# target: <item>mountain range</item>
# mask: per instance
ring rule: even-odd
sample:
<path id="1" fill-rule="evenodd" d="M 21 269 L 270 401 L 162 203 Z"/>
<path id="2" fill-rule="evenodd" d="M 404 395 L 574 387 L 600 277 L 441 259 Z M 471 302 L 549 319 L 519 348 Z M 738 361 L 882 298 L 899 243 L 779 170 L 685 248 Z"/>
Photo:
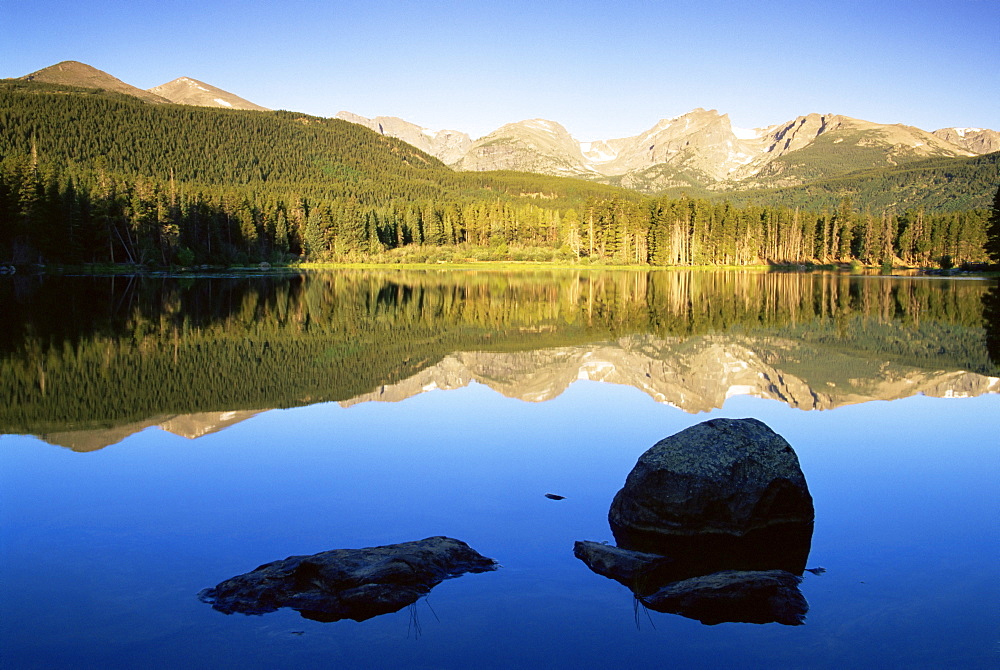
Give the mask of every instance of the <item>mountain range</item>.
<path id="1" fill-rule="evenodd" d="M 475 141 L 457 130 L 432 131 L 394 117 L 366 118 L 344 111 L 336 116 L 405 141 L 437 157 L 458 171 L 515 170 L 589 179 L 648 192 L 660 192 L 670 188 L 695 186 L 715 190 L 793 186 L 858 170 L 899 166 L 924 159 L 970 157 L 1000 151 L 1000 133 L 989 129 L 945 128 L 932 132 L 900 124 L 880 124 L 834 114 L 809 114 L 764 128 L 749 130 L 733 127 L 727 114 L 699 108 L 680 116 L 661 120 L 645 132 L 631 137 L 579 142 L 559 123 L 539 118 L 508 124 Z"/>
<path id="2" fill-rule="evenodd" d="M 726 114 L 699 108 L 677 117 L 661 120 L 644 132 L 630 137 L 580 142 L 555 120 L 535 119 L 509 123 L 477 140 L 458 130 L 434 131 L 395 117 L 368 118 L 342 110 L 336 117 L 402 140 L 460 171 L 508 170 L 587 179 L 652 194 L 681 188 L 731 192 L 752 189 L 796 186 L 872 168 L 895 168 L 926 159 L 968 158 L 1000 151 L 1000 131 L 976 128 L 943 128 L 931 132 L 901 124 L 880 124 L 836 114 L 806 114 L 795 119 L 752 130 L 734 127 Z M 266 108 L 198 80 L 182 77 L 144 91 L 84 63 L 66 61 L 30 74 L 21 79 L 107 90 L 134 96 L 155 104 L 167 103 L 261 111 Z"/>

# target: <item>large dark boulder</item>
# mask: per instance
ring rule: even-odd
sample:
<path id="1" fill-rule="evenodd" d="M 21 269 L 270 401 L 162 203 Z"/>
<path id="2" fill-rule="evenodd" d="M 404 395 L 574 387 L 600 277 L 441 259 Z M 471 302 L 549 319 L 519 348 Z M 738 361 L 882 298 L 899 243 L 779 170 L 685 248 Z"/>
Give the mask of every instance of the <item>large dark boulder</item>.
<path id="1" fill-rule="evenodd" d="M 740 622 L 761 624 L 775 622 L 787 625 L 802 625 L 809 606 L 798 587 L 802 578 L 782 570 L 764 571 L 723 571 L 671 583 L 650 595 L 639 598 L 643 604 L 656 611 L 678 614 L 711 625 L 726 622 Z"/>
<path id="2" fill-rule="evenodd" d="M 483 572 L 497 569 L 496 561 L 481 555 L 459 540 L 439 536 L 417 541 L 369 548 L 333 550 L 307 556 L 295 556 L 263 565 L 248 573 L 234 577 L 200 593 L 200 598 L 222 613 L 264 614 L 285 606 L 294 609 L 306 618 L 321 621 L 335 621 L 346 618 L 361 621 L 378 615 L 397 611 L 414 602 L 443 580 L 471 572 Z"/>
<path id="3" fill-rule="evenodd" d="M 718 558 L 719 566 L 703 565 L 705 573 L 721 569 L 784 569 L 801 574 L 808 554 L 814 515 L 813 504 L 795 452 L 783 438 L 756 419 L 715 419 L 696 425 L 658 442 L 641 456 L 611 504 L 608 520 L 619 547 L 667 555 L 679 560 L 693 556 Z"/>

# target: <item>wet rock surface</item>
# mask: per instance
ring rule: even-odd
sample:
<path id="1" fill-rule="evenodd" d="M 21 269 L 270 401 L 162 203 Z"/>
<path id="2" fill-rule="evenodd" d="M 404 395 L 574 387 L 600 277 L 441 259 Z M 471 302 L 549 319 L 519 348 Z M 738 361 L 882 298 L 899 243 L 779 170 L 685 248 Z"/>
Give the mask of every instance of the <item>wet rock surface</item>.
<path id="1" fill-rule="evenodd" d="M 285 607 L 295 609 L 305 618 L 326 622 L 347 619 L 362 621 L 378 615 L 397 611 L 415 602 L 443 580 L 471 572 L 475 573 L 495 570 L 498 564 L 492 559 L 483 556 L 459 540 L 439 536 L 411 542 L 359 549 L 338 549 L 305 556 L 294 556 L 262 565 L 250 572 L 234 577 L 200 593 L 199 597 L 220 612 L 259 615 Z"/>

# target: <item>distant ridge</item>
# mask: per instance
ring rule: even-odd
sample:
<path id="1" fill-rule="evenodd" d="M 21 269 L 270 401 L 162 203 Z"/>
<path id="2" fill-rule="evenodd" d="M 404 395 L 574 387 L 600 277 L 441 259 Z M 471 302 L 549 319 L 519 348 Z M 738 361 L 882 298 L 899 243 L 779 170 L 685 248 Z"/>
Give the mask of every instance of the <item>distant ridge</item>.
<path id="1" fill-rule="evenodd" d="M 21 77 L 22 80 L 97 89 L 125 94 L 137 97 L 151 103 L 165 104 L 171 101 L 157 94 L 135 87 L 120 80 L 105 72 L 86 64 L 76 61 L 64 61 Z"/>
<path id="2" fill-rule="evenodd" d="M 219 88 L 198 80 L 187 77 L 180 77 L 164 84 L 148 89 L 150 93 L 160 96 L 176 104 L 260 111 L 271 111 L 266 108 Z"/>
<path id="3" fill-rule="evenodd" d="M 661 120 L 650 129 L 633 137 L 579 142 L 559 123 L 543 119 L 532 119 L 508 124 L 472 142 L 463 134 L 464 144 L 436 142 L 441 135 L 399 119 L 387 117 L 366 118 L 340 111 L 338 117 L 414 144 L 460 171 L 510 170 L 582 178 L 621 186 L 646 193 L 660 193 L 677 188 L 724 192 L 796 186 L 869 169 L 889 169 L 929 159 L 967 158 L 1000 150 L 1000 132 L 974 128 L 941 129 L 933 133 L 903 124 L 881 124 L 834 114 L 809 114 L 764 128 L 742 129 L 733 127 L 727 114 L 699 108 L 677 117 Z"/>

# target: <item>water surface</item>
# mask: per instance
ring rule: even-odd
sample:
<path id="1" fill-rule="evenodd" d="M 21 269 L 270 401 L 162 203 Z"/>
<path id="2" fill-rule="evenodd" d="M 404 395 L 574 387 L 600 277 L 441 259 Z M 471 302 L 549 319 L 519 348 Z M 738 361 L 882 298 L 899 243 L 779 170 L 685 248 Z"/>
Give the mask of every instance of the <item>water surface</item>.
<path id="1" fill-rule="evenodd" d="M 1000 541 L 997 516 L 999 373 L 989 351 L 996 324 L 986 320 L 997 290 L 987 282 L 746 273 L 344 273 L 267 280 L 3 279 L 0 296 L 8 314 L 0 337 L 0 658 L 4 667 L 328 667 L 605 667 L 614 666 L 765 667 L 996 667 L 1000 642 L 995 567 Z M 639 455 L 657 440 L 710 417 L 752 417 L 765 421 L 795 447 L 815 502 L 816 522 L 808 565 L 827 569 L 802 581 L 809 609 L 805 625 L 703 624 L 680 616 L 641 611 L 627 588 L 591 572 L 571 554 L 574 540 L 613 541 L 607 522 L 608 505 Z M 220 614 L 196 598 L 198 591 L 266 562 L 297 554 L 414 540 L 433 535 L 454 536 L 503 564 L 501 570 L 445 581 L 413 607 L 362 622 L 318 623 L 286 610 L 258 617 Z"/>

